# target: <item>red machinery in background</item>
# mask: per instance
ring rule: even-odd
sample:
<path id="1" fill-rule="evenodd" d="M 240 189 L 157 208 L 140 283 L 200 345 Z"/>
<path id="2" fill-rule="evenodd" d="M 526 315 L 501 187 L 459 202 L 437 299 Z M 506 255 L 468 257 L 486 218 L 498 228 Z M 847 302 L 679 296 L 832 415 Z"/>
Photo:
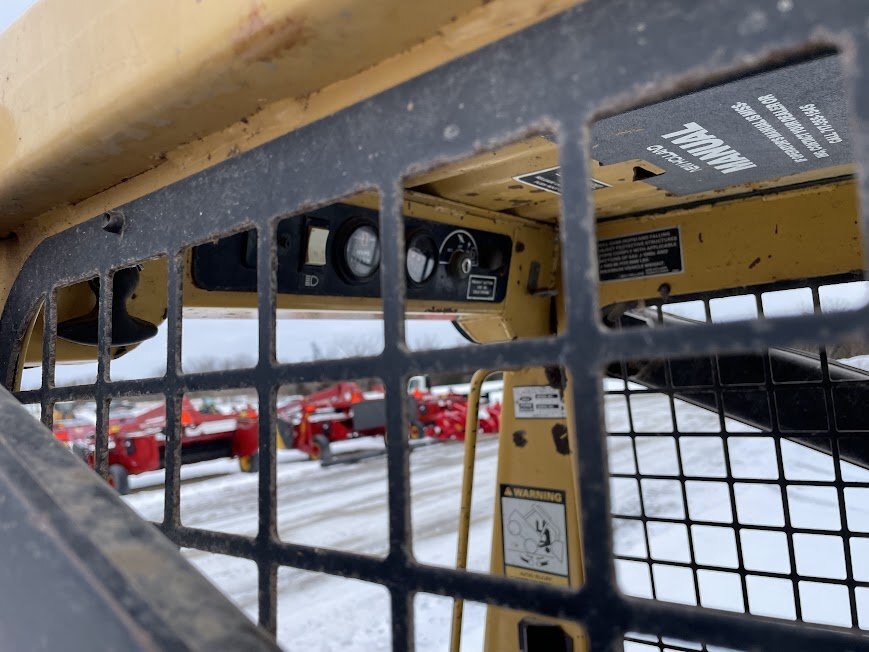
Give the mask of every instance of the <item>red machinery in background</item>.
<path id="1" fill-rule="evenodd" d="M 95 425 L 93 422 L 74 416 L 59 415 L 56 410 L 53 425 L 53 432 L 57 439 L 71 446 L 76 442 L 85 441 L 89 438 L 93 438 L 95 430 Z"/>
<path id="2" fill-rule="evenodd" d="M 355 382 L 342 382 L 304 397 L 294 397 L 278 405 L 278 447 L 299 449 L 313 459 L 332 460 L 330 444 L 337 441 L 386 435 L 384 391 L 380 386 L 364 392 Z M 242 472 L 258 471 L 258 413 L 251 405 L 238 409 L 219 409 L 211 402 L 203 401 L 197 406 L 185 396 L 181 408 L 181 456 L 183 464 L 237 456 Z M 111 409 L 109 425 L 109 459 L 110 483 L 122 494 L 129 492 L 129 476 L 163 468 L 165 464 L 165 435 L 166 411 L 164 402 L 136 405 Z M 411 421 L 408 436 L 413 439 L 464 440 L 467 411 L 467 396 L 453 391 L 433 392 L 424 377 L 414 377 L 409 385 L 407 410 Z M 71 413 L 55 413 L 54 434 L 90 465 L 94 466 L 94 423 Z M 483 435 L 497 433 L 500 426 L 501 404 L 496 402 L 481 405 L 478 428 Z"/>
<path id="3" fill-rule="evenodd" d="M 258 414 L 252 407 L 222 412 L 207 403 L 198 408 L 186 396 L 182 401 L 181 460 L 183 464 L 222 458 L 238 457 L 242 470 L 253 472 L 257 469 L 255 457 L 258 449 Z M 137 408 L 123 408 L 110 413 L 108 455 L 110 482 L 122 495 L 129 491 L 129 476 L 165 467 L 165 437 L 166 409 L 163 401 Z M 82 419 L 63 419 L 55 423 L 54 433 L 93 468 L 94 465 L 94 445 L 95 425 Z"/>
<path id="4" fill-rule="evenodd" d="M 411 394 L 417 407 L 417 419 L 422 428 L 421 435 L 441 440 L 464 440 L 468 407 L 467 395 L 451 392 L 444 394 L 437 394 L 430 391 L 416 389 Z M 481 434 L 497 434 L 500 427 L 501 404 L 496 402 L 482 405 L 478 419 L 479 430 Z"/>
<path id="5" fill-rule="evenodd" d="M 331 459 L 330 443 L 354 438 L 386 435 L 385 401 L 382 387 L 375 387 L 365 393 L 355 382 L 341 382 L 278 408 L 279 432 L 284 446 L 305 452 L 313 459 Z M 464 440 L 467 412 L 467 396 L 451 391 L 444 393 L 432 392 L 425 377 L 414 377 L 409 384 L 408 413 L 411 419 L 409 437 L 415 439 L 426 437 L 441 440 Z M 500 403 L 490 403 L 480 408 L 479 427 L 482 434 L 495 434 L 499 431 L 501 407 Z"/>

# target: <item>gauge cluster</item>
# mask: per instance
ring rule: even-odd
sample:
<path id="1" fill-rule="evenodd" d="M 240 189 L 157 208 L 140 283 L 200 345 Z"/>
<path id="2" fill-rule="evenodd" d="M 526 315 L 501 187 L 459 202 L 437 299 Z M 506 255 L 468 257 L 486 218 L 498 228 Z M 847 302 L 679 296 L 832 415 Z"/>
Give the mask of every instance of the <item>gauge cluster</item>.
<path id="1" fill-rule="evenodd" d="M 378 297 L 380 293 L 381 244 L 376 211 L 345 204 L 335 204 L 303 215 L 285 219 L 278 224 L 278 293 L 332 296 Z M 483 302 L 501 302 L 505 297 L 512 244 L 508 236 L 472 229 L 462 228 L 405 216 L 407 299 Z M 226 237 L 214 243 L 193 248 L 192 273 L 194 285 L 204 290 L 256 292 L 256 238 L 252 231 Z"/>

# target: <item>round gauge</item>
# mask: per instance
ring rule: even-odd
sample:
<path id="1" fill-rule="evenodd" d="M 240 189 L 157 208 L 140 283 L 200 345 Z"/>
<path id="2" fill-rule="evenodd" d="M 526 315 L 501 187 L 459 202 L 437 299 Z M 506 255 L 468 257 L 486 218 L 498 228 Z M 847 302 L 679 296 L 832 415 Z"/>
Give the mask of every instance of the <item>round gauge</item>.
<path id="1" fill-rule="evenodd" d="M 369 225 L 362 225 L 355 228 L 347 238 L 344 245 L 343 258 L 347 270 L 354 279 L 361 280 L 369 278 L 377 271 L 380 261 L 380 243 L 378 234 L 375 228 Z"/>
<path id="2" fill-rule="evenodd" d="M 427 281 L 435 271 L 438 259 L 438 250 L 434 239 L 426 233 L 417 233 L 410 238 L 406 254 L 406 268 L 408 277 L 413 283 L 421 284 Z"/>
<path id="3" fill-rule="evenodd" d="M 439 254 L 439 264 L 447 265 L 449 274 L 458 278 L 466 278 L 474 267 L 479 267 L 479 254 L 475 240 L 471 234 L 464 230 L 455 230 L 446 237 L 441 246 Z"/>

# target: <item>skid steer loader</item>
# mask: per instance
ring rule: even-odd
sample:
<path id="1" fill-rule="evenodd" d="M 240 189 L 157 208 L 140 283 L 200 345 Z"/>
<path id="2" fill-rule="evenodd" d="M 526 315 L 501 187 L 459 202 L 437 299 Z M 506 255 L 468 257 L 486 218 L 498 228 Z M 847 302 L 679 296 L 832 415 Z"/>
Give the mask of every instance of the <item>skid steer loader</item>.
<path id="1" fill-rule="evenodd" d="M 278 640 L 278 570 L 290 567 L 372 582 L 389 591 L 391 648 L 415 648 L 414 597 L 429 594 L 453 599 L 451 650 L 457 650 L 469 602 L 485 605 L 484 648 L 489 652 L 609 650 L 869 650 L 869 361 L 864 201 L 869 150 L 869 7 L 857 0 L 733 0 L 448 0 L 436 3 L 339 0 L 194 1 L 40 0 L 0 37 L 0 379 L 0 514 L 6 554 L 0 566 L 2 647 L 31 649 L 295 649 L 292 635 Z M 376 377 L 385 385 L 389 546 L 382 557 L 286 542 L 277 531 L 276 398 L 283 385 Z M 181 514 L 181 404 L 187 394 L 252 389 L 258 397 L 257 530 L 251 537 L 188 524 Z M 444 568 L 418 560 L 413 549 L 408 438 L 407 382 L 411 376 L 446 373 L 472 375 L 468 415 L 454 567 Z M 166 402 L 163 514 L 153 526 L 133 513 L 108 485 L 110 402 L 156 395 Z M 504 379 L 488 573 L 467 570 L 480 386 L 495 371 Z M 382 316 L 384 350 L 368 356 L 286 363 L 277 356 L 276 323 L 333 316 Z M 257 317 L 256 363 L 250 368 L 197 371 L 182 368 L 182 328 L 185 317 Z M 257 577 L 256 624 L 196 572 L 178 547 L 252 561 Z M 75 401 L 95 403 L 94 473 L 51 435 L 55 404 Z M 410 348 L 404 320 L 449 319 L 470 342 L 447 350 Z M 112 369 L 166 332 L 165 370 L 155 377 L 127 379 Z M 64 364 L 95 362 L 96 378 L 73 386 L 57 381 Z M 39 404 L 42 425 L 18 403 Z"/>

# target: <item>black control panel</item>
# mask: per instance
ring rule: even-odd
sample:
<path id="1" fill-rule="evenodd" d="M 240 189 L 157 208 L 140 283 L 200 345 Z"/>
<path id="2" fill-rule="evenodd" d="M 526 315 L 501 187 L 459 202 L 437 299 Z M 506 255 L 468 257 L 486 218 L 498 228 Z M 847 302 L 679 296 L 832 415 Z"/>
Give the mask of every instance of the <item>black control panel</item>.
<path id="1" fill-rule="evenodd" d="M 380 297 L 380 265 L 381 249 L 377 211 L 344 204 L 337 204 L 282 220 L 277 229 L 278 293 L 329 296 Z M 447 225 L 405 216 L 407 299 L 482 302 L 500 302 L 505 298 L 513 240 L 509 236 Z M 224 237 L 215 243 L 194 247 L 192 258 L 193 283 L 202 290 L 256 292 L 257 243 L 254 231 Z"/>

